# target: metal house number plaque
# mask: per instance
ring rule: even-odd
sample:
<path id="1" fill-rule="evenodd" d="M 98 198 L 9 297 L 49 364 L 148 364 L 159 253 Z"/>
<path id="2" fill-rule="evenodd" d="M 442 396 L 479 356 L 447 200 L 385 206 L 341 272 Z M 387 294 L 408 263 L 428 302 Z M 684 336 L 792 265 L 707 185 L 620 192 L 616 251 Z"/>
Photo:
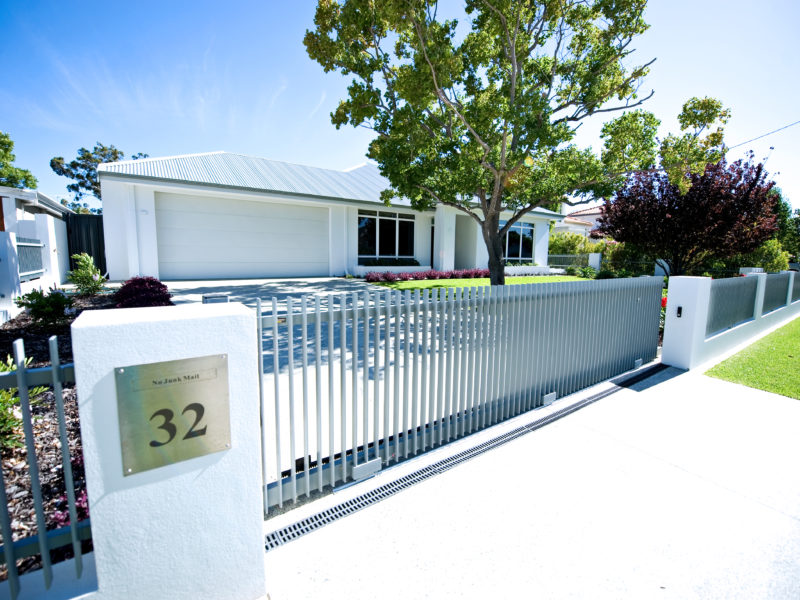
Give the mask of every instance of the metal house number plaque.
<path id="1" fill-rule="evenodd" d="M 230 424 L 227 355 L 213 355 L 194 358 L 116 368 L 115 373 L 123 469 L 125 476 L 224 450 L 230 449 Z"/>

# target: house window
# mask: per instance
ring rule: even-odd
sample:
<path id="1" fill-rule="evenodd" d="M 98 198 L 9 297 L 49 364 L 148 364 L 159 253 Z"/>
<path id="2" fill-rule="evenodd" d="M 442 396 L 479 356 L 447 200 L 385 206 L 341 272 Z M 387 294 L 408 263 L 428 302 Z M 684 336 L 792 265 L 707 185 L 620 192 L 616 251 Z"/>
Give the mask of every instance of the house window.
<path id="1" fill-rule="evenodd" d="M 503 241 L 504 259 L 508 262 L 530 262 L 533 258 L 534 233 L 535 225 L 530 223 L 516 222 L 509 230 Z M 507 221 L 501 221 L 501 228 Z"/>
<path id="2" fill-rule="evenodd" d="M 382 211 L 358 210 L 358 260 L 372 258 L 414 258 L 414 215 Z"/>

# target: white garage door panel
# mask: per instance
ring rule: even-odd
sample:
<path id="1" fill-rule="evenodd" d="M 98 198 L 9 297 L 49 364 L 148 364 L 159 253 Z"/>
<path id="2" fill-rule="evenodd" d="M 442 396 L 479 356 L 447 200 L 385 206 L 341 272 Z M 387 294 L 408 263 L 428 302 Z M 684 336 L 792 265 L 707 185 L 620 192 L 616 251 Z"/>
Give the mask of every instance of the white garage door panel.
<path id="1" fill-rule="evenodd" d="M 271 277 L 328 275 L 328 210 L 323 208 L 171 194 L 156 193 L 156 218 L 160 277 L 164 279 Z"/>

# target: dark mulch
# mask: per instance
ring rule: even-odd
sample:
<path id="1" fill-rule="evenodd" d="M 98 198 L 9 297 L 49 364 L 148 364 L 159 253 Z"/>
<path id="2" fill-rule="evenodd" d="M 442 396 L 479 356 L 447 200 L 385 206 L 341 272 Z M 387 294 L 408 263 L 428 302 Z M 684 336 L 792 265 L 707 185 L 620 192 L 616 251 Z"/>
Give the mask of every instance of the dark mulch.
<path id="1" fill-rule="evenodd" d="M 94 297 L 83 297 L 77 296 L 73 298 L 75 314 L 62 324 L 56 326 L 44 327 L 35 324 L 26 311 L 0 326 L 0 360 L 5 360 L 6 356 L 13 356 L 13 342 L 18 339 L 23 339 L 26 355 L 32 358 L 31 367 L 49 365 L 50 361 L 49 348 L 49 336 L 58 335 L 59 356 L 62 363 L 72 362 L 72 355 L 70 325 L 75 318 L 84 310 L 109 308 L 113 307 L 114 303 L 110 295 L 101 295 Z"/>
<path id="2" fill-rule="evenodd" d="M 53 390 L 48 390 L 33 400 L 31 407 L 36 454 L 47 529 L 55 529 L 69 525 L 69 518 L 57 414 Z M 37 527 L 26 450 L 24 446 L 18 447 L 6 447 L 2 449 L 2 465 L 14 541 L 37 534 Z M 78 521 L 88 518 L 88 508 L 79 423 L 77 397 L 74 385 L 63 390 L 66 428 L 78 509 Z M 17 563 L 21 573 L 37 568 L 40 563 L 39 557 L 29 557 Z M 54 560 L 64 559 L 72 553 L 62 550 L 51 553 Z M 0 579 L 5 579 L 6 574 L 5 565 L 1 566 Z M 20 430 L 19 438 L 24 440 L 24 434 Z"/>

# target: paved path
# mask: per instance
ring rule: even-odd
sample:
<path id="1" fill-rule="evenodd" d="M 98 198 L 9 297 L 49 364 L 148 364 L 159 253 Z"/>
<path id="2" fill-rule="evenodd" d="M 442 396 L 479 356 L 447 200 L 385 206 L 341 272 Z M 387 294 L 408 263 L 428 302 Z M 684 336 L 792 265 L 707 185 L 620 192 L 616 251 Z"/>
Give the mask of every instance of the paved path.
<path id="1" fill-rule="evenodd" d="M 651 380 L 610 396 L 578 412 L 266 554 L 270 600 L 309 598 L 342 599 L 387 599 L 622 598 L 642 599 L 731 598 L 798 599 L 800 590 L 800 401 L 670 368 L 656 386 Z M 339 502 L 398 473 L 389 471 L 327 499 Z M 436 457 L 427 456 L 400 468 L 416 468 Z M 315 503 L 292 512 L 315 511 Z"/>
<path id="2" fill-rule="evenodd" d="M 276 296 L 282 302 L 287 296 L 297 296 L 305 294 L 321 294 L 357 292 L 373 289 L 375 287 L 359 279 L 331 278 L 299 278 L 297 279 L 264 279 L 189 281 L 164 281 L 173 295 L 173 301 L 177 304 L 195 302 L 201 302 L 203 294 L 218 292 L 231 292 L 230 301 L 243 303 L 254 308 L 258 298 L 267 301 Z"/>

